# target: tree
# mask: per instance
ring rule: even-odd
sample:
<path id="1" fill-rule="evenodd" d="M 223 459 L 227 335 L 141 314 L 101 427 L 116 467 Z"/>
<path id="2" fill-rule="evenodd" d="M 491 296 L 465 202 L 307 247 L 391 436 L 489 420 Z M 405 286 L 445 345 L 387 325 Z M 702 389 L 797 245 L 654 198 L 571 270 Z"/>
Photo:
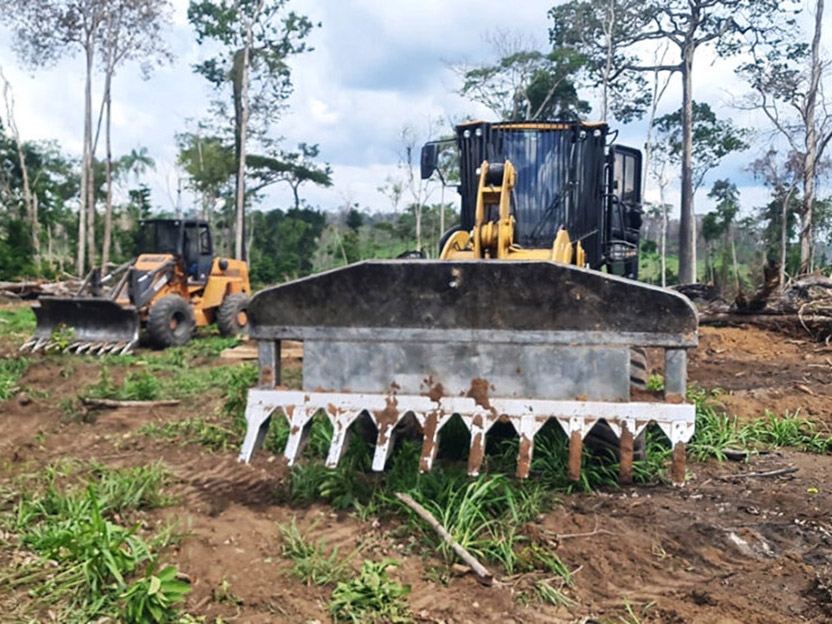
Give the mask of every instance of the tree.
<path id="1" fill-rule="evenodd" d="M 813 208 L 815 201 L 815 186 L 824 154 L 832 138 L 832 113 L 823 86 L 824 63 L 820 59 L 824 8 L 824 0 L 815 0 L 814 26 L 811 41 L 808 45 L 798 37 L 776 43 L 762 42 L 753 48 L 753 61 L 740 68 L 740 73 L 748 79 L 756 95 L 744 106 L 762 110 L 777 132 L 789 145 L 800 180 L 802 199 L 800 210 L 800 275 L 811 271 L 812 260 Z"/>
<path id="2" fill-rule="evenodd" d="M 305 143 L 299 143 L 297 152 L 282 152 L 276 157 L 256 155 L 248 155 L 247 164 L 253 178 L 251 192 L 254 193 L 270 185 L 282 182 L 287 183 L 292 188 L 295 209 L 300 210 L 301 202 L 299 191 L 300 186 L 308 182 L 325 187 L 330 187 L 332 183 L 332 170 L 329 164 L 322 165 L 313 161 L 319 154 L 319 145 L 309 145 Z"/>
<path id="3" fill-rule="evenodd" d="M 787 246 L 793 224 L 795 195 L 799 181 L 798 165 L 795 158 L 787 156 L 785 160 L 781 160 L 776 150 L 770 149 L 765 155 L 757 159 L 751 164 L 750 169 L 755 176 L 762 179 L 773 191 L 773 200 L 762 210 L 762 218 L 766 225 L 764 232 L 768 259 L 777 259 L 779 266 L 779 282 L 781 289 L 785 287 L 785 282 L 787 259 Z M 775 249 L 779 250 L 777 256 L 771 252 Z"/>
<path id="4" fill-rule="evenodd" d="M 202 218 L 211 221 L 216 203 L 232 196 L 232 181 L 236 170 L 233 146 L 225 142 L 220 136 L 203 134 L 201 129 L 196 132 L 188 132 L 177 135 L 176 139 L 179 149 L 177 162 L 188 175 L 188 185 L 200 198 Z"/>
<path id="5" fill-rule="evenodd" d="M 188 9 L 188 19 L 196 30 L 198 43 L 213 42 L 222 46 L 221 52 L 195 67 L 195 71 L 203 76 L 217 89 L 230 88 L 233 103 L 234 151 L 237 172 L 236 183 L 235 258 L 244 258 L 245 190 L 246 152 L 249 135 L 264 135 L 271 120 L 276 119 L 280 109 L 291 92 L 292 86 L 290 68 L 286 61 L 290 56 L 307 51 L 305 40 L 313 26 L 308 18 L 287 10 L 288 0 L 192 0 Z"/>
<path id="6" fill-rule="evenodd" d="M 92 78 L 98 33 L 105 18 L 106 0 L 0 0 L 0 8 L 10 21 L 14 30 L 14 46 L 19 57 L 28 65 L 35 68 L 52 65 L 62 57 L 80 50 L 84 53 L 85 67 L 84 111 L 84 133 L 81 178 L 78 248 L 76 272 L 83 275 L 85 266 L 85 250 L 87 263 L 92 267 L 95 263 L 94 226 L 95 210 L 92 194 L 93 145 L 92 132 Z"/>
<path id="7" fill-rule="evenodd" d="M 650 95 L 644 77 L 638 73 L 625 73 L 625 68 L 637 61 L 638 55 L 631 49 L 630 42 L 636 38 L 645 22 L 645 3 L 641 0 L 587 0 L 569 2 L 552 8 L 548 14 L 553 24 L 549 31 L 550 41 L 555 49 L 572 50 L 583 57 L 582 73 L 588 86 L 600 90 L 601 105 L 598 119 L 608 120 L 611 116 L 624 123 L 641 118 L 650 102 Z"/>
<path id="8" fill-rule="evenodd" d="M 739 273 L 737 259 L 736 248 L 732 234 L 732 225 L 739 211 L 739 192 L 736 185 L 727 180 L 716 180 L 708 196 L 717 202 L 714 210 L 705 215 L 703 222 L 703 235 L 706 241 L 722 237 L 723 242 L 722 265 L 719 282 L 720 288 L 724 289 L 727 281 L 727 253 L 730 252 L 734 272 L 735 290 L 739 292 Z M 715 266 L 712 261 L 711 266 Z"/>
<path id="9" fill-rule="evenodd" d="M 746 140 L 750 134 L 748 130 L 735 127 L 731 121 L 718 119 L 708 104 L 692 102 L 693 131 L 691 137 L 692 147 L 691 171 L 692 191 L 695 192 L 702 184 L 707 173 L 719 165 L 722 159 L 732 152 L 746 150 L 749 146 Z M 684 130 L 682 120 L 683 114 L 681 110 L 665 115 L 655 120 L 654 125 L 658 133 L 656 149 L 666 151 L 672 163 L 680 163 L 684 154 Z"/>
<path id="10" fill-rule="evenodd" d="M 637 20 L 617 43 L 616 49 L 622 60 L 616 80 L 626 80 L 636 72 L 664 71 L 678 73 L 682 81 L 680 164 L 681 172 L 680 263 L 679 278 L 681 283 L 695 282 L 695 221 L 693 203 L 694 186 L 693 157 L 693 93 L 692 86 L 693 66 L 696 52 L 708 46 L 715 47 L 718 53 L 723 56 L 736 53 L 748 48 L 743 45 L 752 38 L 772 40 L 783 34 L 778 21 L 796 1 L 780 2 L 776 0 L 647 0 L 632 18 Z M 676 61 L 657 64 L 644 63 L 638 59 L 638 53 L 648 42 L 669 42 L 679 55 Z M 598 58 L 600 47 L 594 40 L 584 44 L 577 43 L 579 50 L 592 58 Z M 589 13 L 597 14 L 599 7 L 588 0 L 572 0 Z"/>
<path id="11" fill-rule="evenodd" d="M 169 0 L 108 0 L 104 5 L 104 21 L 98 36 L 98 43 L 103 60 L 104 83 L 103 106 L 105 121 L 106 167 L 106 190 L 105 221 L 102 251 L 102 266 L 106 272 L 110 256 L 113 202 L 113 170 L 111 131 L 112 97 L 112 81 L 118 67 L 128 60 L 141 60 L 145 76 L 154 63 L 172 59 L 168 49 L 161 37 L 163 27 L 170 22 L 171 6 Z"/>
<path id="12" fill-rule="evenodd" d="M 0 204 L 4 209 L 0 211 L 0 280 L 25 275 L 39 275 L 50 276 L 55 266 L 62 270 L 65 261 L 69 259 L 76 241 L 73 235 L 77 224 L 69 206 L 79 189 L 76 167 L 77 163 L 65 157 L 54 142 L 20 142 L 6 136 L 0 122 Z M 38 229 L 45 239 L 45 251 L 42 246 L 38 264 L 32 237 L 32 229 L 26 201 L 26 187 L 28 183 L 30 200 L 37 207 Z"/>
<path id="13" fill-rule="evenodd" d="M 512 35 L 504 31 L 498 31 L 489 37 L 498 57 L 496 62 L 474 66 L 458 65 L 454 69 L 463 81 L 458 94 L 486 106 L 501 120 L 516 121 L 576 117 L 589 113 L 589 105 L 578 97 L 573 78 L 584 62 L 582 56 L 571 50 L 556 48 L 546 54 L 536 49 L 533 42 L 525 41 L 518 35 Z"/>
<path id="14" fill-rule="evenodd" d="M 745 139 L 750 134 L 747 130 L 735 127 L 731 121 L 718 119 L 708 104 L 692 102 L 693 123 L 694 127 L 691 137 L 691 155 L 696 155 L 691 160 L 689 168 L 692 195 L 701 186 L 707 173 L 716 167 L 725 156 L 734 151 L 743 151 L 749 147 Z M 657 131 L 656 143 L 654 149 L 656 157 L 661 161 L 677 164 L 683 163 L 685 153 L 683 117 L 683 111 L 681 110 L 663 116 L 655 120 L 654 125 Z M 682 278 L 682 243 L 680 239 L 680 281 Z M 695 239 L 695 219 L 690 225 Z"/>
<path id="15" fill-rule="evenodd" d="M 31 244 L 34 257 L 34 263 L 36 267 L 40 265 L 40 254 L 38 208 L 38 197 L 32 193 L 28 170 L 24 153 L 23 144 L 16 124 L 14 110 L 14 98 L 11 90 L 11 86 L 0 67 L 0 80 L 3 84 L 3 97 L 5 104 L 7 122 L 15 144 L 18 161 L 22 176 L 22 183 L 26 214 L 30 230 Z"/>

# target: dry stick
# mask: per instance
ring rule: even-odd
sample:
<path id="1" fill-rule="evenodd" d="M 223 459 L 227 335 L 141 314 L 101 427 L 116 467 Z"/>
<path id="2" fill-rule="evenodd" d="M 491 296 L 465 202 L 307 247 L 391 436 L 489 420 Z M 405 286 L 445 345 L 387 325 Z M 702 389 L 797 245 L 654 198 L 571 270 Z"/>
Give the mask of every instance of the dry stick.
<path id="1" fill-rule="evenodd" d="M 454 551 L 476 574 L 481 583 L 488 586 L 492 585 L 493 581 L 493 574 L 486 568 L 457 542 L 453 538 L 448 532 L 433 516 L 430 512 L 408 495 L 403 493 L 396 493 L 395 496 L 406 505 L 412 509 L 417 515 L 431 526 Z"/>
<path id="2" fill-rule="evenodd" d="M 598 518 L 599 517 L 595 516 L 595 526 L 592 532 L 565 534 L 555 534 L 558 540 L 564 539 L 589 537 L 600 534 L 605 534 L 616 535 L 612 532 L 604 529 L 598 529 L 599 523 Z"/>
<path id="3" fill-rule="evenodd" d="M 123 407 L 145 407 L 168 406 L 175 406 L 180 404 L 180 400 L 167 400 L 147 401 L 123 400 L 125 401 L 102 399 L 96 399 L 86 398 L 82 400 L 85 405 L 93 407 L 118 408 Z"/>
<path id="4" fill-rule="evenodd" d="M 740 473 L 717 477 L 721 480 L 727 480 L 747 478 L 758 477 L 772 477 L 785 475 L 794 473 L 798 471 L 798 468 L 783 468 L 766 472 L 756 472 Z"/>

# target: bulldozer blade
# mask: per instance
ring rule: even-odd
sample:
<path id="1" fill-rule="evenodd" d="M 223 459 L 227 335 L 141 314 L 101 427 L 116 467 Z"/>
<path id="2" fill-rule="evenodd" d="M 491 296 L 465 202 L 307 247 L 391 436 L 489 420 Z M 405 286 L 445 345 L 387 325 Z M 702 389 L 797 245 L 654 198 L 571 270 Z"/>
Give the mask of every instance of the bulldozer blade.
<path id="1" fill-rule="evenodd" d="M 140 322 L 137 310 L 131 306 L 123 306 L 109 299 L 82 297 L 70 298 L 42 297 L 33 308 L 37 323 L 34 336 L 22 346 L 20 350 L 30 350 L 34 352 L 41 350 L 64 350 L 80 354 L 89 353 L 101 354 L 115 351 L 117 347 L 119 352 L 124 353 L 129 352 L 138 343 Z"/>
<path id="2" fill-rule="evenodd" d="M 693 434 L 695 408 L 686 402 L 686 350 L 697 344 L 697 314 L 689 300 L 677 293 L 571 265 L 542 261 L 401 261 L 368 261 L 264 290 L 254 296 L 248 310 L 251 337 L 259 341 L 260 386 L 250 391 L 246 413 L 247 432 L 240 458 L 245 462 L 262 443 L 271 413 L 287 418 L 292 433 L 284 453 L 291 463 L 301 448 L 314 413 L 323 411 L 334 429 L 327 465 L 336 465 L 349 442 L 348 432 L 358 420 L 375 432 L 374 469 L 381 470 L 392 448 L 393 438 L 406 420 L 417 423 L 423 439 L 421 470 L 430 470 L 444 425 L 457 414 L 470 432 L 469 474 L 478 474 L 485 449 L 485 439 L 496 422 L 509 423 L 519 438 L 518 477 L 528 476 L 535 436 L 548 421 L 555 420 L 570 439 L 570 478 L 580 479 L 581 445 L 591 430 L 602 422 L 620 442 L 622 481 L 631 479 L 633 440 L 652 422 L 664 431 L 674 447 L 673 475 L 684 477 L 684 446 Z M 630 353 L 633 346 L 665 349 L 665 392 L 658 400 L 632 400 L 630 378 Z M 280 390 L 280 340 L 303 340 L 303 391 Z"/>

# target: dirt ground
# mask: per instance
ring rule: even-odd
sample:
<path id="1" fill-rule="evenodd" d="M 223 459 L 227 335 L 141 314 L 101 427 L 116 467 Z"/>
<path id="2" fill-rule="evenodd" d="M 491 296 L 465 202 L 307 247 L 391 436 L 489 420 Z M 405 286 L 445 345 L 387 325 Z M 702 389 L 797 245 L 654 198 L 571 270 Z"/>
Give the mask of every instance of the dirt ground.
<path id="1" fill-rule="evenodd" d="M 274 503 L 273 490 L 287 476 L 280 460 L 260 452 L 251 466 L 238 464 L 235 452 L 210 453 L 195 444 L 181 445 L 134 433 L 143 424 L 189 418 L 215 410 L 215 403 L 204 398 L 150 410 L 124 409 L 103 412 L 91 423 L 68 421 L 57 403 L 99 378 L 95 363 L 77 364 L 71 377 L 60 376 L 60 362 L 45 358 L 33 364 L 20 385 L 35 390 L 0 404 L 0 449 L 4 476 L 35 470 L 60 457 L 92 458 L 114 467 L 164 460 L 176 479 L 171 493 L 179 496 L 179 504 L 153 513 L 160 522 L 175 517 L 188 535 L 170 558 L 193 582 L 186 609 L 211 621 L 307 623 L 327 621 L 328 588 L 306 587 L 288 575 L 289 563 L 280 557 L 278 525 L 293 519 L 314 538 L 326 536 L 327 544 L 347 553 L 363 542 L 367 553 L 392 557 L 402 563 L 390 576 L 413 587 L 408 599 L 417 622 L 453 624 L 488 622 L 633 622 L 751 624 L 832 621 L 832 499 L 832 457 L 786 451 L 754 456 L 749 462 L 689 463 L 690 479 L 685 487 L 637 487 L 561 497 L 562 504 L 541 519 L 542 528 L 559 535 L 557 554 L 574 573 L 575 586 L 566 591 L 579 605 L 572 608 L 519 604 L 513 599 L 519 579 L 502 579 L 491 587 L 481 587 L 471 575 L 452 577 L 443 584 L 428 572 L 440 562 L 414 553 L 409 538 L 394 530 L 395 522 L 362 521 L 324 506 L 299 509 Z M 724 405 L 742 418 L 798 411 L 828 432 L 832 424 L 832 349 L 803 337 L 789 337 L 754 328 L 706 328 L 701 329 L 700 346 L 689 358 L 689 378 L 698 387 L 725 389 Z M 788 467 L 798 471 L 774 479 L 741 475 Z M 627 619 L 628 604 L 639 617 Z M 37 390 L 50 391 L 43 399 Z"/>

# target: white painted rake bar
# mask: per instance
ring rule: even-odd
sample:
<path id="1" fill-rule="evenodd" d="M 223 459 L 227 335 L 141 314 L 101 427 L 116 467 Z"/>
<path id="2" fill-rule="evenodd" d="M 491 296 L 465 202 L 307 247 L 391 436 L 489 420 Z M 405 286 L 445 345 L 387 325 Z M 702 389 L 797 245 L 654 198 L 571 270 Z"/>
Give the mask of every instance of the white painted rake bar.
<path id="1" fill-rule="evenodd" d="M 483 458 L 486 432 L 498 421 L 511 423 L 520 437 L 517 477 L 528 477 L 534 446 L 534 437 L 549 420 L 555 419 L 570 439 L 569 462 L 569 477 L 575 480 L 579 479 L 582 442 L 593 426 L 603 419 L 622 442 L 622 482 L 631 479 L 632 441 L 651 423 L 658 425 L 670 441 L 673 448 L 672 477 L 674 483 L 683 484 L 685 474 L 685 445 L 694 433 L 695 407 L 689 404 L 658 402 L 617 402 L 491 398 L 482 406 L 472 397 L 443 397 L 435 400 L 426 396 L 412 395 L 290 391 L 267 389 L 251 389 L 246 410 L 247 431 L 239 459 L 247 463 L 256 449 L 262 446 L 271 415 L 278 410 L 289 421 L 290 434 L 284 453 L 291 466 L 303 448 L 315 413 L 323 410 L 333 427 L 333 437 L 326 463 L 329 468 L 337 465 L 348 445 L 348 429 L 365 412 L 378 430 L 372 469 L 382 471 L 394 445 L 394 428 L 411 413 L 424 432 L 420 471 L 429 471 L 435 459 L 440 431 L 454 414 L 458 414 L 471 434 L 468 468 L 469 474 L 477 476 Z M 624 457 L 629 446 L 629 459 Z"/>

